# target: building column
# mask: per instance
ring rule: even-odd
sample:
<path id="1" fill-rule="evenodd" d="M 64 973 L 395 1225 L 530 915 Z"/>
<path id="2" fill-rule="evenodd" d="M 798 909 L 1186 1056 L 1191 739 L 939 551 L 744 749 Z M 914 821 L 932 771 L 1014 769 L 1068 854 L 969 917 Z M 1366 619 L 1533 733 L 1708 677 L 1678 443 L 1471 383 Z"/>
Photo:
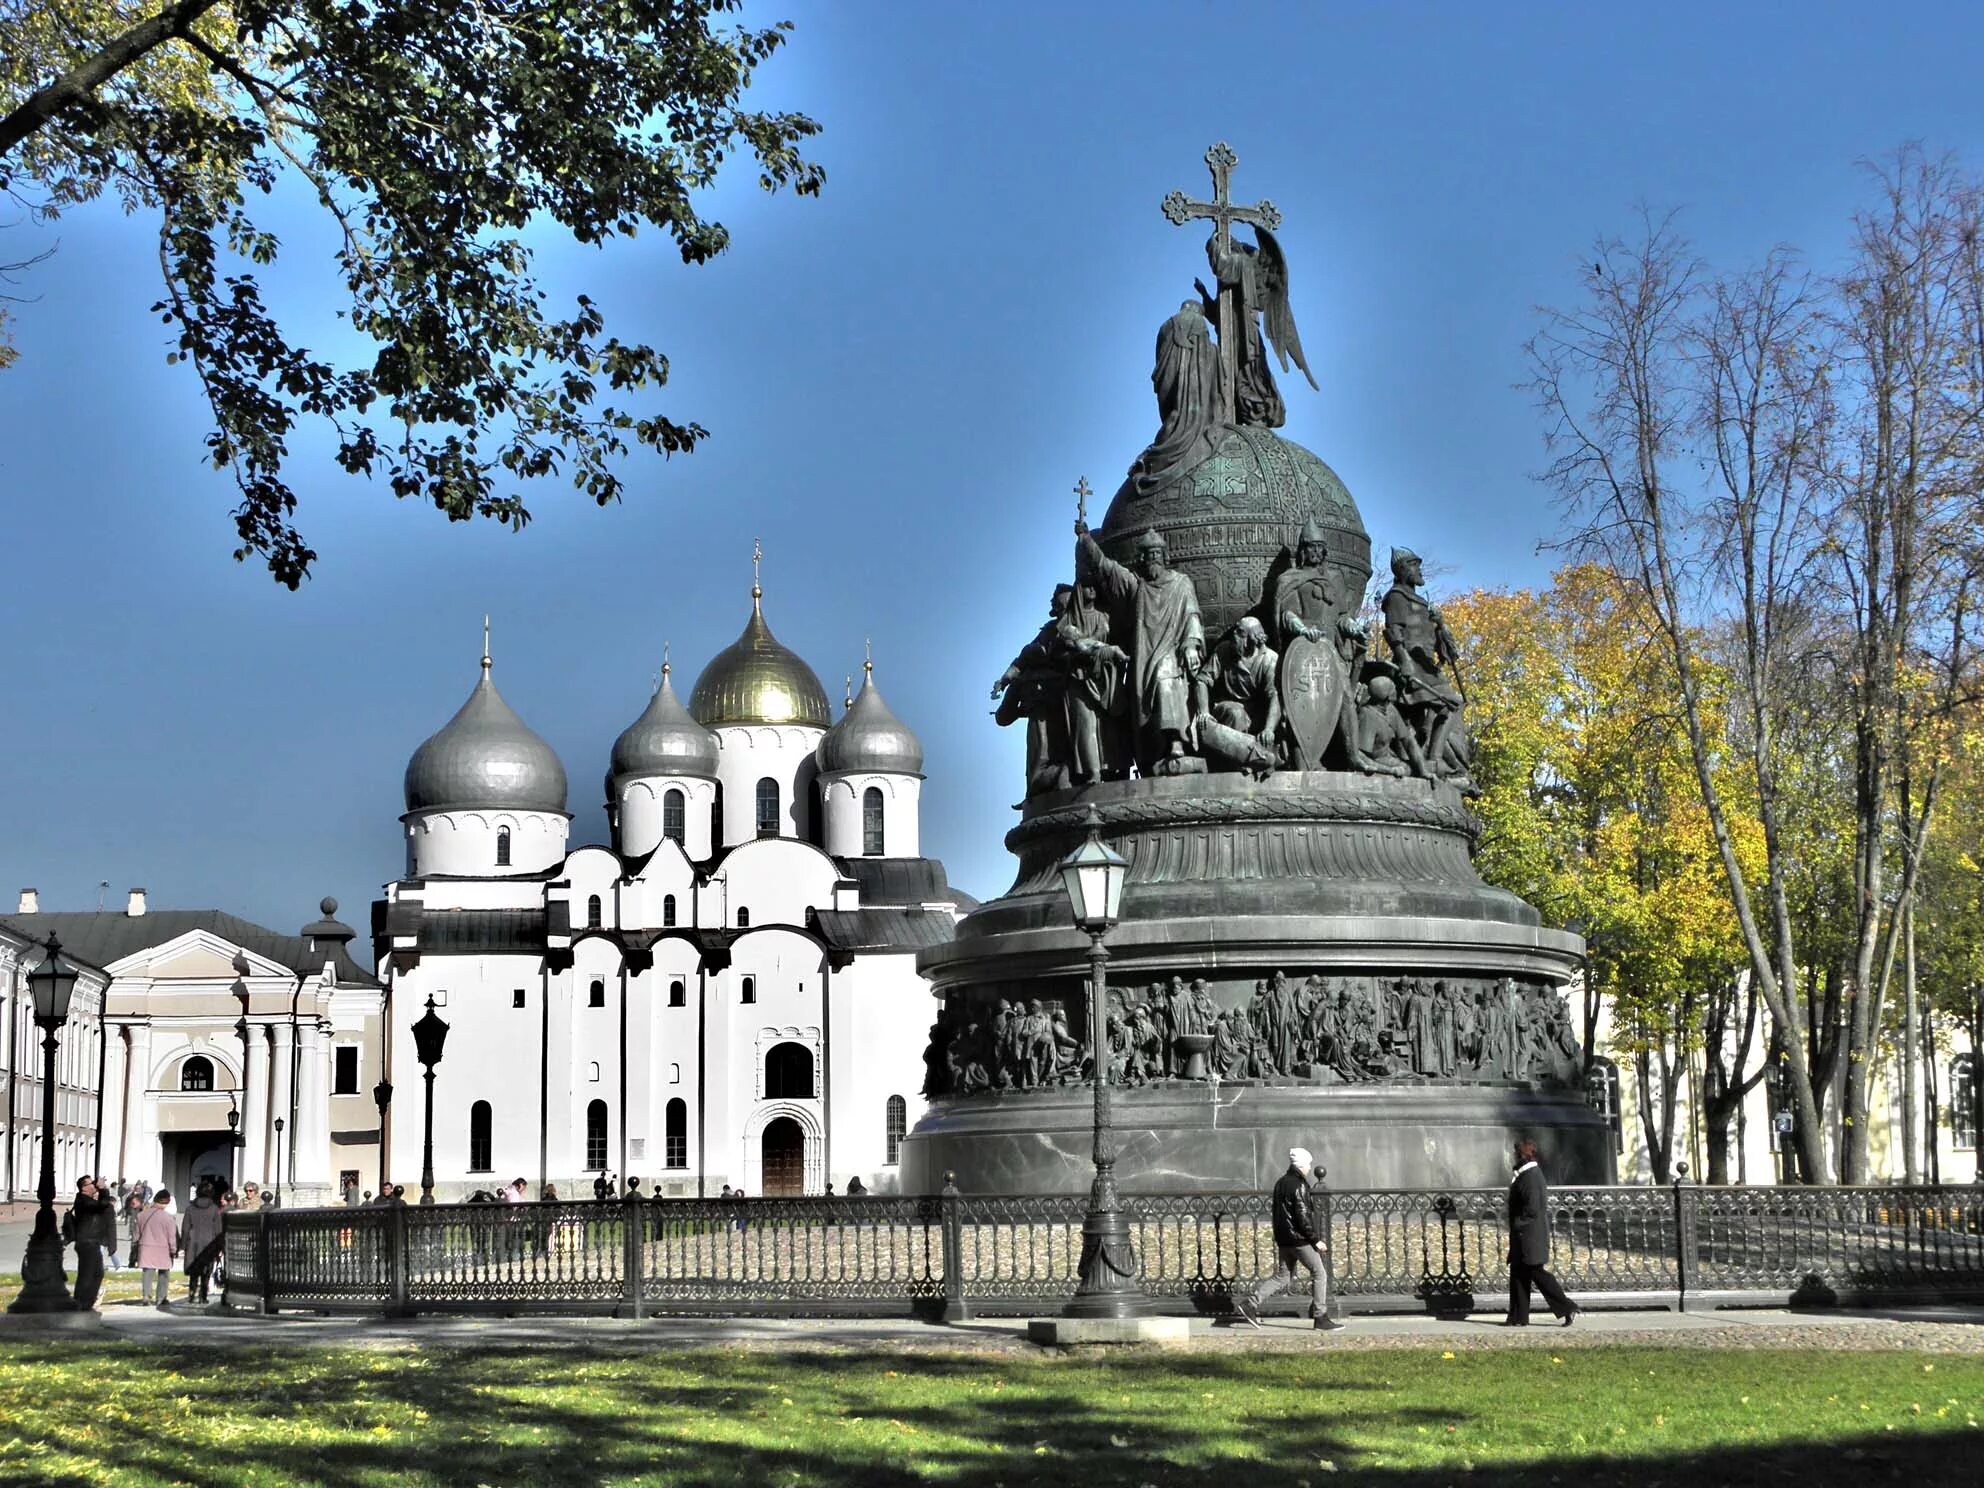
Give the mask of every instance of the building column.
<path id="1" fill-rule="evenodd" d="M 242 1081 L 242 1133 L 245 1145 L 239 1150 L 235 1182 L 237 1187 L 249 1180 L 264 1182 L 268 1156 L 269 1091 L 270 1086 L 267 1025 L 250 1023 L 246 1045 Z"/>
<path id="2" fill-rule="evenodd" d="M 107 1023 L 104 1044 L 104 1067 L 100 1086 L 102 1149 L 98 1159 L 99 1172 L 114 1179 L 122 1175 L 124 1144 L 124 1091 L 128 1064 L 122 1026 Z"/>
<path id="3" fill-rule="evenodd" d="M 141 1178 L 149 1180 L 156 1189 L 164 1183 L 160 1143 L 158 1139 L 156 1106 L 150 1095 L 151 1058 L 151 1029 L 148 1023 L 134 1023 L 129 1026 L 129 1076 L 125 1088 L 129 1095 L 122 1116 L 125 1139 L 124 1160 L 125 1176 L 134 1183 Z"/>
<path id="4" fill-rule="evenodd" d="M 290 1139 L 293 1134 L 292 1089 L 294 1026 L 286 1017 L 272 1023 L 269 1139 L 271 1144 L 266 1183 L 274 1184 L 279 1178 L 285 1193 L 294 1181 L 290 1153 L 295 1149 Z M 273 1124 L 278 1118 L 285 1122 L 284 1131 L 278 1137 Z"/>
<path id="5" fill-rule="evenodd" d="M 332 1054 L 320 1020 L 306 1016 L 299 1029 L 300 1056 L 297 1113 L 298 1138 L 295 1147 L 299 1191 L 308 1189 L 314 1202 L 331 1202 L 336 1175 L 331 1169 L 329 1121 L 329 1062 Z"/>

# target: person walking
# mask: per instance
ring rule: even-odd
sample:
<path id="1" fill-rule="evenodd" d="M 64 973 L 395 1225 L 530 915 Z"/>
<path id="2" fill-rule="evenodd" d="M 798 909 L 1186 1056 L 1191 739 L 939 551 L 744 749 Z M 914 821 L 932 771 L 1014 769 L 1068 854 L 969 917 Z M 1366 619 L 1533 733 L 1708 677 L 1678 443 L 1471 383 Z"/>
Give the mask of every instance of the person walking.
<path id="1" fill-rule="evenodd" d="M 1289 1167 L 1272 1190 L 1271 1217 L 1279 1264 L 1273 1276 L 1262 1280 L 1249 1297 L 1233 1296 L 1233 1306 L 1241 1318 L 1258 1329 L 1261 1325 L 1258 1313 L 1263 1302 L 1297 1284 L 1299 1269 L 1308 1271 L 1311 1294 L 1310 1315 L 1317 1330 L 1332 1331 L 1344 1326 L 1328 1314 L 1327 1243 L 1316 1225 L 1312 1201 L 1312 1182 L 1319 1179 L 1311 1152 L 1300 1147 L 1289 1149 Z"/>
<path id="2" fill-rule="evenodd" d="M 126 1243 L 124 1254 L 127 1269 L 136 1269 L 137 1263 L 135 1255 L 136 1233 L 137 1225 L 146 1208 L 145 1201 L 134 1188 L 128 1192 L 122 1213 L 126 1234 Z"/>
<path id="3" fill-rule="evenodd" d="M 75 1246 L 77 1257 L 74 1296 L 77 1310 L 97 1310 L 104 1273 L 106 1249 L 114 1253 L 117 1239 L 117 1216 L 111 1201 L 101 1193 L 96 1180 L 86 1176 L 79 1180 L 77 1198 L 62 1222 L 62 1237 Z"/>
<path id="4" fill-rule="evenodd" d="M 1563 1327 L 1571 1326 L 1582 1309 L 1572 1302 L 1548 1267 L 1550 1243 L 1547 1191 L 1534 1140 L 1519 1139 L 1514 1146 L 1515 1170 L 1508 1199 L 1510 1304 L 1503 1326 L 1520 1327 L 1529 1324 L 1531 1287 L 1533 1283 Z"/>
<path id="5" fill-rule="evenodd" d="M 164 1310 L 169 1308 L 169 1284 L 172 1262 L 179 1248 L 178 1228 L 170 1208 L 171 1195 L 168 1189 L 158 1189 L 133 1225 L 132 1260 L 141 1272 L 141 1299 Z"/>
<path id="6" fill-rule="evenodd" d="M 104 1232 L 107 1237 L 102 1241 L 103 1257 L 106 1271 L 118 1269 L 121 1263 L 118 1254 L 122 1200 L 106 1175 L 97 1175 L 95 1179 L 96 1197 L 103 1201 L 109 1209 L 109 1222 Z"/>
<path id="7" fill-rule="evenodd" d="M 224 1211 L 214 1201 L 210 1184 L 203 1181 L 179 1221 L 178 1242 L 183 1256 L 188 1288 L 188 1303 L 209 1303 L 212 1271 L 221 1253 Z"/>

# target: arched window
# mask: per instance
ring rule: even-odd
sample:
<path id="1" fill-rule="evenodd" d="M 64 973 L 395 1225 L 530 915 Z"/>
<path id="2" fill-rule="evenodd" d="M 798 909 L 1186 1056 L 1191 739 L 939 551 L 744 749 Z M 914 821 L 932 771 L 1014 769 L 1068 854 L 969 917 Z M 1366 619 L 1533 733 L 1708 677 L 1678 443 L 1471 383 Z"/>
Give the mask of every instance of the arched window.
<path id="1" fill-rule="evenodd" d="M 755 814 L 757 837 L 775 837 L 780 835 L 780 788 L 776 780 L 766 776 L 757 782 L 755 800 Z"/>
<path id="2" fill-rule="evenodd" d="M 724 822 L 724 798 L 723 787 L 720 781 L 716 784 L 711 806 L 711 841 L 714 846 L 721 846 L 725 843 Z"/>
<path id="3" fill-rule="evenodd" d="M 755 1003 L 755 976 L 745 975 L 741 981 L 741 988 L 740 1001 L 745 1004 Z"/>
<path id="4" fill-rule="evenodd" d="M 511 866 L 511 838 L 510 829 L 506 826 L 502 826 L 497 829 L 496 842 L 496 866 Z"/>
<path id="5" fill-rule="evenodd" d="M 685 794 L 678 788 L 671 788 L 664 793 L 662 811 L 663 837 L 680 845 L 684 844 L 686 836 L 685 821 Z"/>
<path id="6" fill-rule="evenodd" d="M 677 905 L 676 896 L 669 894 L 664 897 L 662 911 L 662 923 L 664 928 L 671 928 L 677 925 Z"/>
<path id="7" fill-rule="evenodd" d="M 492 1169 L 492 1144 L 491 1139 L 492 1115 L 490 1103 L 476 1100 L 471 1106 L 469 1116 L 469 1171 L 486 1172 Z"/>
<path id="8" fill-rule="evenodd" d="M 900 1146 L 906 1133 L 906 1101 L 899 1095 L 892 1095 L 887 1099 L 885 1113 L 886 1165 L 898 1165 Z"/>
<path id="9" fill-rule="evenodd" d="M 203 1056 L 195 1055 L 188 1058 L 181 1064 L 181 1091 L 213 1091 L 215 1084 L 214 1067 L 211 1061 Z"/>
<path id="10" fill-rule="evenodd" d="M 668 1100 L 665 1115 L 665 1166 L 672 1169 L 687 1168 L 687 1110 L 685 1101 L 679 1098 Z"/>
<path id="11" fill-rule="evenodd" d="M 602 924 L 602 903 L 600 895 L 590 895 L 587 902 L 587 928 L 594 929 L 600 928 Z"/>
<path id="12" fill-rule="evenodd" d="M 1953 1148 L 1973 1151 L 1978 1145 L 1977 1107 L 1978 1093 L 1978 1072 L 1972 1056 L 1966 1052 L 1952 1060 L 1950 1068 L 1950 1113 Z"/>
<path id="13" fill-rule="evenodd" d="M 867 856 L 882 856 L 884 851 L 884 800 L 882 791 L 878 787 L 870 786 L 863 793 L 862 810 L 863 854 Z"/>
<path id="14" fill-rule="evenodd" d="M 608 1107 L 604 1100 L 593 1100 L 588 1104 L 586 1123 L 586 1169 L 602 1171 L 606 1168 L 608 1156 Z"/>
<path id="15" fill-rule="evenodd" d="M 765 1072 L 765 1098 L 770 1099 L 811 1099 L 814 1095 L 814 1060 L 811 1050 L 797 1043 L 786 1042 L 775 1045 L 766 1055 Z"/>
<path id="16" fill-rule="evenodd" d="M 685 982 L 680 979 L 670 981 L 669 988 L 668 1005 L 672 1007 L 681 1007 L 686 1005 L 686 991 Z"/>
<path id="17" fill-rule="evenodd" d="M 750 912 L 748 907 L 740 907 L 736 911 L 736 923 L 739 928 L 748 928 L 750 924 Z"/>
<path id="18" fill-rule="evenodd" d="M 588 1006 L 602 1009 L 606 1004 L 605 987 L 603 980 L 593 979 L 589 984 Z"/>

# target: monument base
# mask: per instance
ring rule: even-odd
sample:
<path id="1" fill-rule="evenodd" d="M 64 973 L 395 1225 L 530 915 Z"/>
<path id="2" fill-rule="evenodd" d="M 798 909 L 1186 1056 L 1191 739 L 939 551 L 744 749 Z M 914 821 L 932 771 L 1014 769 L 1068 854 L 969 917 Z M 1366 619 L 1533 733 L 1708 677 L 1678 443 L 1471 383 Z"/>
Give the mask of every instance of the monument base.
<path id="1" fill-rule="evenodd" d="M 1335 1086 L 1289 1082 L 1258 1084 L 1172 1082 L 1113 1091 L 1119 1174 L 1125 1191 L 1165 1193 L 1266 1188 L 1285 1171 L 1290 1147 L 1310 1148 L 1334 1189 L 1496 1188 L 1509 1182 L 1511 1145 L 1519 1135 L 1535 1139 L 1553 1184 L 1608 1184 L 1617 1178 L 1612 1134 L 1603 1118 L 1572 1093 L 1514 1083 L 1463 1085 L 1400 1081 Z M 902 1187 L 907 1194 L 937 1193 L 952 1172 L 961 1191 L 984 1193 L 1084 1193 L 1092 1180 L 1092 1093 L 1074 1085 L 1050 1090 L 982 1094 L 933 1104 L 901 1147 Z"/>
<path id="2" fill-rule="evenodd" d="M 1032 1343 L 1053 1346 L 1111 1345 L 1185 1342 L 1190 1337 L 1190 1319 L 1183 1317 L 1153 1316 L 1132 1318 L 1034 1318 L 1027 1323 L 1027 1337 Z"/>

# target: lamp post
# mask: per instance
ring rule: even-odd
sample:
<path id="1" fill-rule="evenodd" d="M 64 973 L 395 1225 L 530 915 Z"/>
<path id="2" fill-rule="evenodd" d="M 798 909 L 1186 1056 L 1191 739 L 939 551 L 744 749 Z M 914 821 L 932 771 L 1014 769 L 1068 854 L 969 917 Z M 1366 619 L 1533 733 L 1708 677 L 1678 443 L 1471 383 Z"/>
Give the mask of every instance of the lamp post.
<path id="1" fill-rule="evenodd" d="M 1113 1170 L 1116 1157 L 1111 1108 L 1106 976 L 1109 953 L 1102 942 L 1119 918 L 1128 863 L 1099 839 L 1100 816 L 1090 805 L 1085 840 L 1061 862 L 1060 872 L 1075 924 L 1090 938 L 1090 1038 L 1093 1093 L 1093 1158 L 1095 1173 L 1084 1223 L 1078 1286 L 1064 1313 L 1071 1318 L 1132 1318 L 1150 1313 L 1152 1305 L 1138 1281 L 1138 1265 L 1127 1218 L 1120 1207 Z"/>
<path id="2" fill-rule="evenodd" d="M 434 1068 L 441 1060 L 446 1037 L 450 1026 L 436 1013 L 434 1000 L 430 994 L 422 1017 L 413 1024 L 411 1029 L 416 1045 L 416 1058 L 424 1066 L 425 1098 L 421 1205 L 433 1205 L 433 1094 Z"/>
<path id="3" fill-rule="evenodd" d="M 375 1085 L 372 1093 L 380 1118 L 379 1190 L 382 1195 L 390 1192 L 388 1175 L 389 1153 L 387 1119 L 393 1093 L 393 1088 L 390 1081 L 383 1079 Z"/>
<path id="4" fill-rule="evenodd" d="M 274 1195 L 275 1207 L 281 1207 L 281 1187 L 282 1171 L 284 1118 L 278 1115 L 273 1121 L 276 1143 L 274 1174 Z"/>
<path id="5" fill-rule="evenodd" d="M 33 1000 L 35 1021 L 43 1034 L 42 1129 L 41 1165 L 37 1193 L 39 1205 L 22 1264 L 23 1289 L 9 1306 L 10 1314 L 74 1312 L 76 1303 L 67 1286 L 62 1243 L 53 1206 L 55 1197 L 54 1136 L 59 1031 L 65 1022 L 79 973 L 75 964 L 61 956 L 59 937 L 50 935 L 46 957 L 28 975 Z"/>

